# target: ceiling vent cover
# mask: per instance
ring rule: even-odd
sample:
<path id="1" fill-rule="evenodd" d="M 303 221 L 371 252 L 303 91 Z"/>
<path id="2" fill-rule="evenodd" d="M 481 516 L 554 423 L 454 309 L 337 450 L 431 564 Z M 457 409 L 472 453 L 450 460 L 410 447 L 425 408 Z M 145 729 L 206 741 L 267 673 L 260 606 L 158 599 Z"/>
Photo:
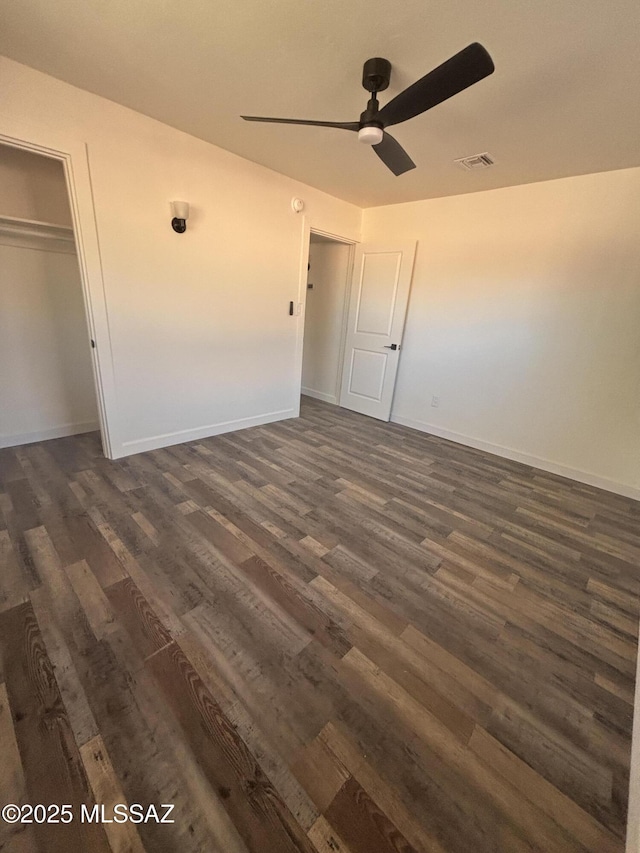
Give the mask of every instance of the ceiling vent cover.
<path id="1" fill-rule="evenodd" d="M 494 165 L 495 161 L 492 155 L 486 152 L 454 160 L 455 163 L 466 171 L 474 171 L 484 169 Z"/>

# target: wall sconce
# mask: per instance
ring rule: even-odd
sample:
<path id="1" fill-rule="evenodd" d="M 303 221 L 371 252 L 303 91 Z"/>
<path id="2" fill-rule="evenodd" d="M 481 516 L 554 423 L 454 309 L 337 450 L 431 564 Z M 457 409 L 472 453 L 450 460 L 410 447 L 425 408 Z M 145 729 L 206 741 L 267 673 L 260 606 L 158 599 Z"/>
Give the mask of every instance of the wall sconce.
<path id="1" fill-rule="evenodd" d="M 186 221 L 189 217 L 189 203 L 182 201 L 172 201 L 171 205 L 173 216 L 171 223 L 173 230 L 179 233 L 184 233 L 186 230 Z"/>

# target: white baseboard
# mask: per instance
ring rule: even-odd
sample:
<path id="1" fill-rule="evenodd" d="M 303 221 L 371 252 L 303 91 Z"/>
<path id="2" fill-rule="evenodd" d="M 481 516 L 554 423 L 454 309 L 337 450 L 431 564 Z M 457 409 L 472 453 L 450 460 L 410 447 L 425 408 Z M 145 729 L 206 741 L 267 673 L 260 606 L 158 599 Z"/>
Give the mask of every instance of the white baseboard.
<path id="1" fill-rule="evenodd" d="M 294 409 L 287 409 L 215 424 L 153 436 L 148 438 L 123 442 L 119 448 L 115 448 L 112 458 L 116 459 L 143 452 L 205 438 L 228 432 L 261 425 L 296 416 Z"/>
<path id="2" fill-rule="evenodd" d="M 630 782 L 628 802 L 628 815 L 625 853 L 640 853 L 640 654 L 637 659 L 632 740 L 630 770 Z"/>
<path id="3" fill-rule="evenodd" d="M 0 448 L 12 447 L 52 439 L 64 437 L 99 430 L 100 427 L 98 422 L 92 421 L 83 423 L 67 424 L 34 432 L 10 435 L 0 435 Z"/>
<path id="4" fill-rule="evenodd" d="M 630 782 L 628 802 L 628 815 L 625 853 L 640 853 L 640 654 L 637 659 L 632 738 L 630 770 Z"/>
<path id="5" fill-rule="evenodd" d="M 338 405 L 338 399 L 334 394 L 330 394 L 312 389 L 304 387 L 302 387 L 300 392 L 304 395 L 329 403 L 334 405 Z"/>
<path id="6" fill-rule="evenodd" d="M 418 420 L 391 413 L 391 421 L 405 426 L 473 448 L 489 452 L 507 459 L 518 462 L 570 479 L 615 493 L 625 497 L 640 500 L 640 488 L 619 482 L 553 461 L 479 439 Z"/>

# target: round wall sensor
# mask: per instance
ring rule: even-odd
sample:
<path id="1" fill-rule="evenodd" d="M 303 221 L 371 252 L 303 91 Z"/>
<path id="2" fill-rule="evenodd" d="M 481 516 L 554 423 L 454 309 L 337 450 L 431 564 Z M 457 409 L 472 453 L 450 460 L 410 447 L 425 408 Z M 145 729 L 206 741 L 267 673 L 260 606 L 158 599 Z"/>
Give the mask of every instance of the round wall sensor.
<path id="1" fill-rule="evenodd" d="M 299 198 L 293 198 L 291 202 L 291 206 L 293 211 L 299 213 L 303 211 L 305 206 L 304 201 Z"/>

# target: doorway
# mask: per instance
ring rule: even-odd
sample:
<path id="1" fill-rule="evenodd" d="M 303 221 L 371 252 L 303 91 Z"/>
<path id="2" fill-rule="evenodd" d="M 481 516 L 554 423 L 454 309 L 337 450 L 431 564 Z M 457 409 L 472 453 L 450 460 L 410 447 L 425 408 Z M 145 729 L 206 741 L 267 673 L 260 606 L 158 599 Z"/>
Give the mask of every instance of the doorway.
<path id="1" fill-rule="evenodd" d="M 311 231 L 309 240 L 306 305 L 302 352 L 301 393 L 386 422 L 390 419 L 417 245 L 415 241 L 401 241 L 349 244 L 333 236 Z"/>
<path id="2" fill-rule="evenodd" d="M 304 319 L 302 374 L 302 395 L 316 398 L 335 405 L 339 404 L 350 275 L 352 265 L 353 245 L 330 236 L 311 231 L 307 269 L 307 286 Z"/>
<path id="3" fill-rule="evenodd" d="M 71 210 L 63 163 L 59 160 L 13 146 L 0 144 L 0 354 L 0 439 L 1 448 L 98 430 L 100 422 L 83 291 Z"/>

